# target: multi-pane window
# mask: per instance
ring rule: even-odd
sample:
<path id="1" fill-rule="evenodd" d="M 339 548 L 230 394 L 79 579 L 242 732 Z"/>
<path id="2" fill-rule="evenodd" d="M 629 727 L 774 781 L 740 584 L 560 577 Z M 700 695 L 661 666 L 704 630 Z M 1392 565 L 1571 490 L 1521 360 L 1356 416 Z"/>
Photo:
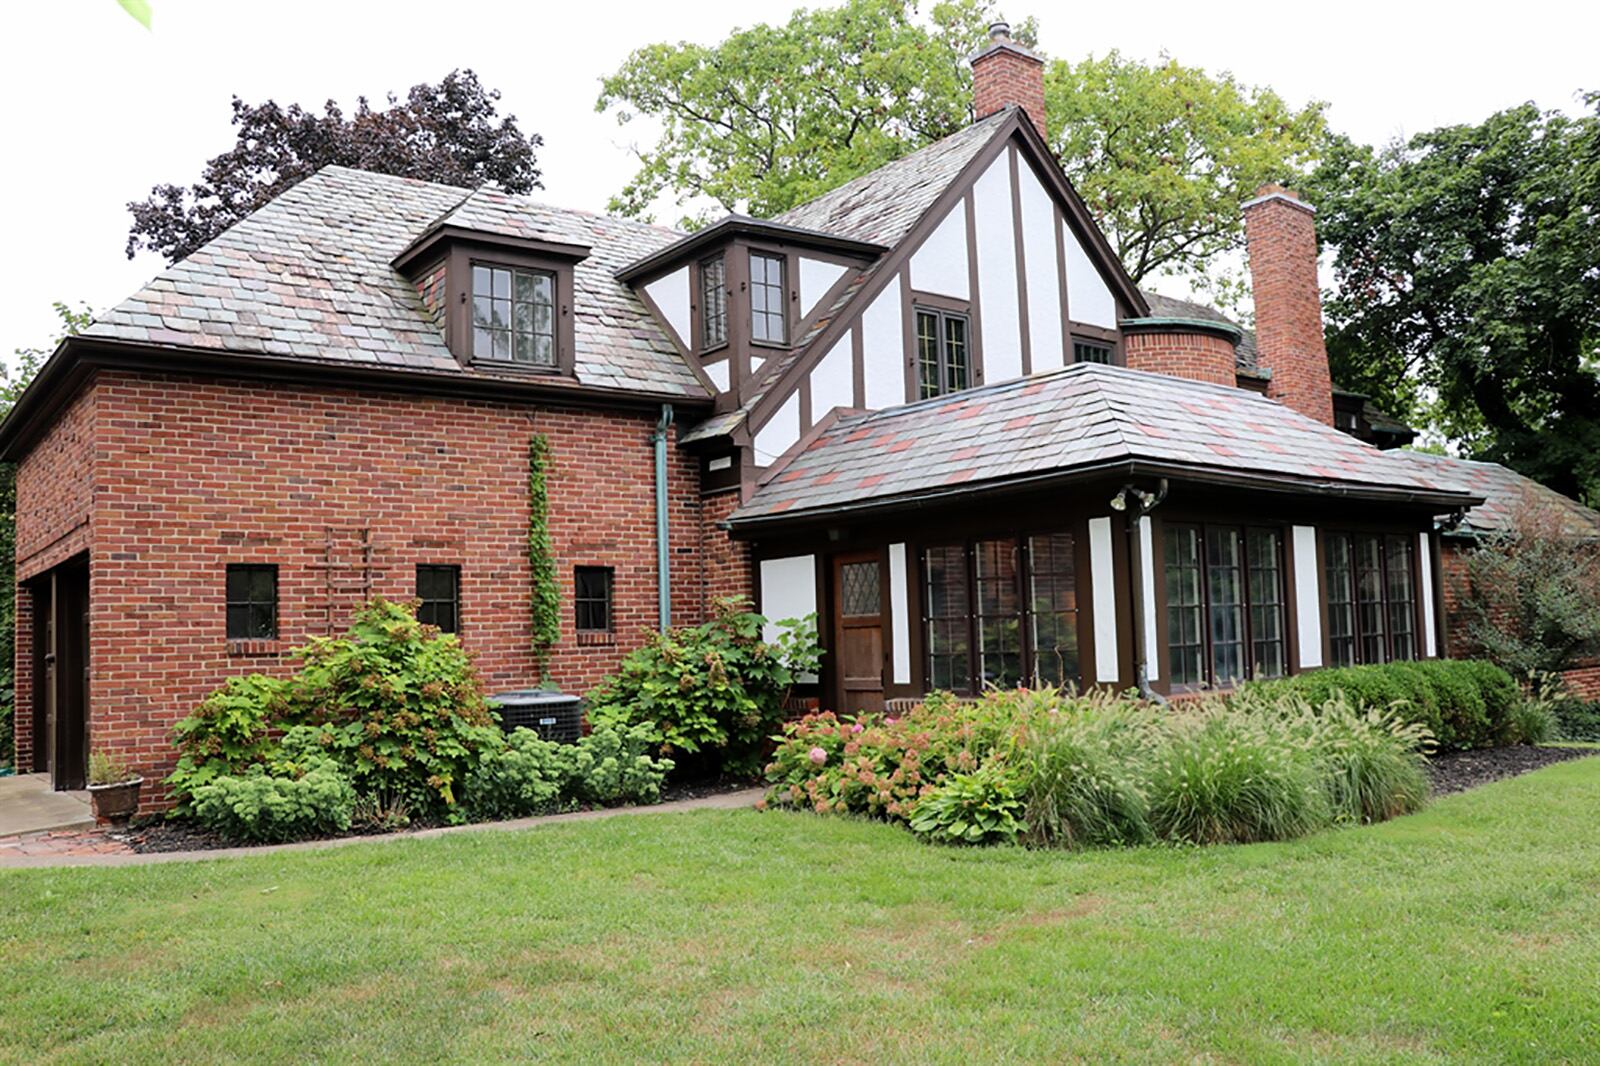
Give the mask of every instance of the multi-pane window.
<path id="1" fill-rule="evenodd" d="M 418 565 L 416 569 L 416 594 L 420 602 L 416 612 L 419 622 L 437 627 L 444 633 L 458 633 L 459 617 L 459 567 L 451 565 Z"/>
<path id="2" fill-rule="evenodd" d="M 963 315 L 919 308 L 916 312 L 916 335 L 918 356 L 919 398 L 928 398 L 967 389 L 971 382 L 967 319 Z"/>
<path id="3" fill-rule="evenodd" d="M 475 264 L 472 269 L 473 307 L 472 315 L 473 335 L 472 349 L 474 358 L 536 366 L 556 366 L 554 295 L 554 275 L 549 272 Z"/>
<path id="4" fill-rule="evenodd" d="M 273 565 L 229 564 L 226 571 L 226 637 L 231 640 L 275 639 L 277 635 L 277 567 Z"/>
<path id="5" fill-rule="evenodd" d="M 1337 666 L 1415 659 L 1417 655 L 1416 578 L 1416 554 L 1410 538 L 1403 535 L 1333 533 L 1325 535 L 1325 576 L 1328 592 L 1330 662 Z"/>
<path id="6" fill-rule="evenodd" d="M 726 264 L 723 256 L 719 255 L 702 263 L 700 268 L 702 319 L 702 348 L 709 350 L 727 342 Z"/>
<path id="7" fill-rule="evenodd" d="M 786 342 L 786 302 L 784 298 L 784 261 L 782 257 L 752 251 L 750 258 L 750 287 L 753 341 L 781 344 Z"/>
<path id="8" fill-rule="evenodd" d="M 1163 536 L 1167 604 L 1169 668 L 1173 685 L 1226 687 L 1251 677 L 1280 677 L 1286 672 L 1286 656 L 1281 533 L 1273 528 L 1170 525 Z"/>
<path id="9" fill-rule="evenodd" d="M 576 629 L 579 633 L 608 634 L 612 632 L 612 611 L 614 570 L 609 567 L 576 567 L 575 572 L 575 592 L 574 597 Z"/>
<path id="10" fill-rule="evenodd" d="M 1110 365 L 1113 361 L 1111 347 L 1105 344 L 1076 340 L 1073 344 L 1074 361 L 1079 363 L 1088 362 L 1105 364 Z"/>
<path id="11" fill-rule="evenodd" d="M 1071 533 L 1054 533 L 1021 538 L 1001 538 L 927 548 L 924 553 L 924 623 L 929 687 L 970 694 L 988 687 L 1008 688 L 1026 683 L 1063 684 L 1078 681 L 1077 617 L 1073 541 Z"/>

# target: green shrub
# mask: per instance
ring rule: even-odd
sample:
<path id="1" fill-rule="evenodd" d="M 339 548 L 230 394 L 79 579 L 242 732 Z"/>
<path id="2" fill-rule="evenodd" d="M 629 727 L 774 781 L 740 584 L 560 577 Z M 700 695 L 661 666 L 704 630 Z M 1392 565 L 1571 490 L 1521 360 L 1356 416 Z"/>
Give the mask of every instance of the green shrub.
<path id="1" fill-rule="evenodd" d="M 1033 718 L 1022 727 L 1016 751 L 1011 757 L 1019 779 L 1025 782 L 1027 841 L 1037 846 L 1078 847 L 1142 843 L 1152 838 L 1143 783 L 1146 756 L 1157 737 L 1150 709 L 1127 702 L 1089 699 Z"/>
<path id="2" fill-rule="evenodd" d="M 232 843 L 275 843 L 335 834 L 349 830 L 356 797 L 353 786 L 332 760 L 313 757 L 305 773 L 277 775 L 259 763 L 241 775 L 222 775 L 195 787 L 193 794 L 194 819 Z"/>
<path id="3" fill-rule="evenodd" d="M 993 762 L 970 774 L 954 774 L 917 801 L 910 815 L 910 828 L 918 835 L 937 843 L 980 845 L 1015 842 L 1023 827 L 1023 803 L 1018 797 L 1012 781 L 999 763 Z"/>
<path id="4" fill-rule="evenodd" d="M 757 770 L 763 745 L 783 717 L 783 703 L 798 675 L 817 669 L 814 617 L 784 623 L 783 638 L 770 644 L 762 639 L 764 618 L 740 609 L 736 601 L 719 601 L 714 618 L 704 623 L 652 635 L 645 645 L 625 657 L 616 674 L 607 678 L 587 694 L 590 723 L 628 728 L 642 724 L 651 727 L 660 754 L 676 758 L 683 753 L 737 775 Z"/>
<path id="5" fill-rule="evenodd" d="M 544 740 L 533 730 L 520 728 L 511 732 L 505 747 L 481 751 L 477 763 L 468 774 L 463 792 L 463 808 L 470 821 L 498 820 L 547 813 L 573 805 L 572 798 L 566 794 L 575 772 L 576 747 Z"/>
<path id="6" fill-rule="evenodd" d="M 613 806 L 625 804 L 651 804 L 659 802 L 666 777 L 675 767 L 671 759 L 651 757 L 655 748 L 654 731 L 646 723 L 624 728 L 600 724 L 573 746 L 572 767 L 567 788 L 576 801 L 602 806 Z"/>
<path id="7" fill-rule="evenodd" d="M 1562 739 L 1570 741 L 1600 741 L 1600 702 L 1587 701 L 1571 695 L 1564 695 L 1552 702 L 1550 709 L 1553 716 L 1555 733 Z"/>
<path id="8" fill-rule="evenodd" d="M 1483 661 L 1431 660 L 1317 670 L 1273 681 L 1247 683 L 1239 689 L 1242 696 L 1272 700 L 1293 695 L 1316 709 L 1327 705 L 1342 693 L 1355 710 L 1394 709 L 1407 720 L 1428 728 L 1440 749 L 1461 750 L 1495 746 L 1513 742 L 1513 719 L 1521 703 L 1520 688 L 1507 672 Z"/>
<path id="9" fill-rule="evenodd" d="M 1354 710 L 1343 697 L 1336 697 L 1318 709 L 1292 697 L 1262 712 L 1281 716 L 1313 762 L 1333 819 L 1340 822 L 1362 824 L 1381 821 L 1417 811 L 1425 804 L 1431 790 L 1423 753 L 1432 748 L 1432 736 L 1426 727 L 1404 719 L 1392 710 Z"/>
<path id="10" fill-rule="evenodd" d="M 1198 844 L 1241 843 L 1298 838 L 1330 823 L 1329 804 L 1314 771 L 1314 765 L 1286 728 L 1263 715 L 1242 713 L 1218 701 L 1200 709 L 1175 713 L 1163 732 L 1160 750 L 1150 760 L 1148 788 L 1150 825 L 1158 836 L 1172 841 Z"/>
<path id="11" fill-rule="evenodd" d="M 224 685 L 204 699 L 194 712 L 176 724 L 175 735 L 179 756 L 174 772 L 166 779 L 177 800 L 176 814 L 189 812 L 191 798 L 196 789 L 222 776 L 238 776 L 270 759 L 278 748 L 273 736 L 274 725 L 283 721 L 288 709 L 288 681 L 259 674 L 228 678 Z"/>

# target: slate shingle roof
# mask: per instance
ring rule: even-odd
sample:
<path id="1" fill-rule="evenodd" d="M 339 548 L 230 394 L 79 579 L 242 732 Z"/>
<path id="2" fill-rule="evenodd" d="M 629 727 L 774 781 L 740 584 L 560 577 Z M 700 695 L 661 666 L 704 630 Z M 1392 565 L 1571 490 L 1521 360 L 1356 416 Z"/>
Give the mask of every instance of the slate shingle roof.
<path id="1" fill-rule="evenodd" d="M 1010 382 L 876 412 L 843 417 L 822 433 L 733 515 L 734 522 L 886 501 L 891 497 L 1072 470 L 1115 461 L 1138 460 L 1214 471 L 1304 479 L 1309 489 L 1322 483 L 1456 493 L 1468 498 L 1451 479 L 1401 460 L 1252 392 L 1111 366 L 1086 363 Z"/>
<path id="2" fill-rule="evenodd" d="M 504 373 L 463 367 L 450 352 L 412 284 L 390 265 L 396 255 L 436 224 L 450 223 L 514 236 L 535 237 L 590 246 L 592 254 L 575 268 L 575 367 L 578 384 L 705 400 L 710 393 L 634 293 L 611 276 L 618 267 L 682 236 L 673 231 L 624 220 L 553 208 L 495 190 L 472 190 L 330 166 L 308 178 L 180 262 L 96 321 L 85 337 L 195 347 L 340 365 L 361 364 L 407 370 L 497 378 Z"/>
<path id="3" fill-rule="evenodd" d="M 1461 532 L 1488 534 L 1511 532 L 1530 509 L 1555 521 L 1562 532 L 1573 537 L 1600 538 L 1600 513 L 1497 463 L 1475 461 L 1408 450 L 1400 450 L 1387 453 L 1435 476 L 1446 477 L 1464 486 L 1475 495 L 1483 497 L 1485 502 L 1469 510 L 1460 528 Z"/>

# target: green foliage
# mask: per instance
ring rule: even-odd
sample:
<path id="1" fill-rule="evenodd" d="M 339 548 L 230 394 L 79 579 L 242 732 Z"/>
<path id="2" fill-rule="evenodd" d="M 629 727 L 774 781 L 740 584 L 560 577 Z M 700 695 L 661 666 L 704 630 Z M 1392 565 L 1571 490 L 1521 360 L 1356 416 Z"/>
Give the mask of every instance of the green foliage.
<path id="1" fill-rule="evenodd" d="M 1571 741 L 1600 742 L 1600 702 L 1585 700 L 1570 694 L 1563 694 L 1549 703 L 1548 708 L 1553 721 L 1554 735 L 1561 739 Z"/>
<path id="2" fill-rule="evenodd" d="M 1342 693 L 1355 710 L 1394 710 L 1406 720 L 1426 727 L 1442 749 L 1457 750 L 1490 747 L 1514 742 L 1512 718 L 1522 703 L 1522 693 L 1510 675 L 1493 664 L 1475 660 L 1431 660 L 1318 670 L 1278 680 L 1248 683 L 1239 690 L 1244 698 L 1270 701 L 1287 696 L 1298 697 L 1314 708 L 1325 707 Z"/>
<path id="3" fill-rule="evenodd" d="M 1465 573 L 1456 590 L 1466 640 L 1482 655 L 1517 677 L 1559 672 L 1600 654 L 1600 543 L 1567 535 L 1555 516 L 1530 508 L 1517 516 L 1512 531 L 1480 539 L 1465 556 Z"/>
<path id="4" fill-rule="evenodd" d="M 1176 274 L 1207 284 L 1220 304 L 1233 305 L 1248 287 L 1241 270 L 1223 263 L 1244 246 L 1240 206 L 1266 181 L 1294 184 L 1314 165 L 1327 139 L 1324 104 L 1314 102 L 1296 111 L 1269 88 L 1244 86 L 1228 73 L 1215 76 L 1165 56 L 1150 64 L 1113 51 L 1103 57 L 1049 63 L 1045 88 L 1051 142 L 1066 172 L 1136 282 L 1156 274 Z"/>
<path id="5" fill-rule="evenodd" d="M 238 776 L 267 761 L 276 753 L 277 745 L 272 736 L 274 724 L 284 721 L 289 711 L 288 681 L 263 675 L 247 675 L 230 678 L 175 727 L 175 741 L 179 754 L 176 767 L 166 781 L 179 801 L 175 810 L 179 815 L 190 812 L 190 798 L 197 788 L 223 776 Z"/>
<path id="6" fill-rule="evenodd" d="M 1142 763 L 1157 738 L 1148 709 L 1126 700 L 1092 696 L 1065 702 L 1053 713 L 1032 716 L 1020 731 L 1019 743 L 1011 761 L 1026 784 L 1028 841 L 1032 845 L 1070 848 L 1138 844 L 1152 839 Z"/>
<path id="7" fill-rule="evenodd" d="M 1600 502 L 1600 246 L 1594 238 L 1595 210 L 1600 201 L 1600 92 L 1584 97 L 1591 112 L 1575 117 L 1525 104 L 1495 114 L 1479 124 L 1443 127 L 1376 150 L 1344 141 L 1331 148 L 1308 190 L 1317 207 L 1319 237 L 1334 248 L 1335 297 L 1327 303 L 1328 343 L 1335 379 L 1378 400 L 1386 409 L 1465 445 L 1467 454 L 1503 463 L 1571 497 Z"/>
<path id="8" fill-rule="evenodd" d="M 354 787 L 332 759 L 312 757 L 301 773 L 276 773 L 264 765 L 255 765 L 242 775 L 222 775 L 193 789 L 193 816 L 202 825 L 233 843 L 274 843 L 342 833 L 350 828 L 356 797 Z"/>
<path id="9" fill-rule="evenodd" d="M 147 30 L 153 30 L 153 9 L 149 0 L 118 0 L 119 6 L 131 17 Z"/>
<path id="10" fill-rule="evenodd" d="M 587 694 L 589 720 L 596 725 L 649 726 L 661 754 L 675 758 L 681 753 L 717 761 L 726 772 L 751 774 L 758 768 L 762 745 L 783 717 L 782 704 L 798 675 L 817 669 L 814 617 L 781 623 L 784 635 L 773 645 L 763 640 L 764 618 L 741 609 L 737 600 L 717 603 L 713 618 L 705 623 L 653 634 L 645 645 L 626 656 L 617 671 Z"/>
<path id="11" fill-rule="evenodd" d="M 656 732 L 646 723 L 629 727 L 599 725 L 572 747 L 572 769 L 567 789 L 577 802 L 603 806 L 630 804 L 653 804 L 659 802 L 666 777 L 675 767 L 673 760 L 653 756 Z"/>
<path id="12" fill-rule="evenodd" d="M 1014 843 L 1023 827 L 1022 814 L 1024 806 L 1003 768 L 998 763 L 990 763 L 971 774 L 955 774 L 922 797 L 911 812 L 909 826 L 916 834 L 937 843 L 977 845 Z"/>
<path id="13" fill-rule="evenodd" d="M 1279 717 L 1313 763 L 1335 821 L 1357 824 L 1374 823 L 1414 812 L 1426 803 L 1430 790 L 1423 753 L 1432 749 L 1433 737 L 1426 727 L 1404 719 L 1392 710 L 1352 708 L 1347 700 L 1338 697 L 1316 708 L 1291 695 L 1272 706 L 1259 708 L 1257 713 Z"/>
<path id="14" fill-rule="evenodd" d="M 93 785 L 108 785 L 119 784 L 131 781 L 138 776 L 119 755 L 101 750 L 97 750 L 90 753 L 88 767 L 88 784 Z"/>
<path id="15" fill-rule="evenodd" d="M 549 443 L 544 435 L 536 433 L 530 438 L 528 488 L 530 511 L 528 531 L 528 556 L 532 572 L 532 612 L 533 646 L 540 659 L 542 669 L 549 650 L 560 638 L 560 604 L 553 549 L 548 524 L 548 503 Z"/>
<path id="16" fill-rule="evenodd" d="M 711 200 L 723 209 L 765 217 L 781 212 L 964 127 L 972 116 L 971 72 L 966 58 L 978 49 L 995 14 L 986 0 L 954 0 L 934 4 L 924 22 L 914 0 L 846 0 L 838 6 L 797 10 L 785 25 L 758 24 L 736 31 L 716 45 L 654 43 L 634 51 L 604 83 L 595 109 L 614 111 L 621 126 L 643 117 L 658 132 L 654 144 L 638 149 L 640 169 L 609 205 L 615 213 L 646 217 L 661 193 L 671 191 L 678 206 Z M 1032 21 L 1013 29 L 1020 40 L 1031 40 Z M 706 221 L 704 211 L 686 220 L 691 225 Z"/>
<path id="17" fill-rule="evenodd" d="M 653 731 L 646 725 L 628 727 L 600 726 L 574 744 L 565 745 L 543 740 L 531 729 L 514 729 L 503 748 L 485 749 L 465 782 L 464 809 L 470 821 L 508 819 L 571 809 L 586 803 L 598 806 L 659 802 L 666 775 L 674 768 L 671 760 L 654 758 L 649 754 L 655 743 Z"/>

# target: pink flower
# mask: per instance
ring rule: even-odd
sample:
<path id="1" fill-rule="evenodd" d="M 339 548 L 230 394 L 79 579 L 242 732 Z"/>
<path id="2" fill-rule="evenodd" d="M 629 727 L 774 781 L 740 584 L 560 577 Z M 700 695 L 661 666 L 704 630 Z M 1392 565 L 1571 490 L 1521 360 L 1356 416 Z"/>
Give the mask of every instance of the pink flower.
<path id="1" fill-rule="evenodd" d="M 884 719 L 884 724 L 887 726 L 891 726 L 896 725 L 899 719 L 895 717 L 888 717 Z"/>
<path id="2" fill-rule="evenodd" d="M 827 753 L 822 747 L 813 747 L 809 753 L 810 761 L 815 765 L 820 767 L 826 763 L 827 759 Z"/>
<path id="3" fill-rule="evenodd" d="M 865 726 L 859 723 L 855 723 L 851 729 L 852 733 L 858 734 L 862 732 Z"/>

